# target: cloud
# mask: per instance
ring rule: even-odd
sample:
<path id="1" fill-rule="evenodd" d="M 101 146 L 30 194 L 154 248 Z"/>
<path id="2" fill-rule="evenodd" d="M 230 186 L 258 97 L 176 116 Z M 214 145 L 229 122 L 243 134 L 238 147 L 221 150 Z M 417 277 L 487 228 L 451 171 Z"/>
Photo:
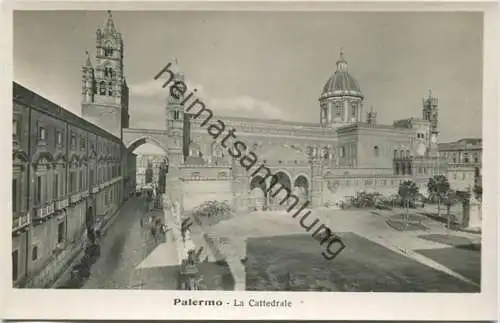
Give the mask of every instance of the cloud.
<path id="1" fill-rule="evenodd" d="M 186 94 L 192 93 L 193 89 L 197 89 L 195 96 L 205 103 L 207 107 L 211 109 L 216 114 L 221 117 L 228 116 L 236 116 L 253 118 L 276 119 L 283 119 L 285 115 L 283 110 L 269 102 L 257 99 L 247 95 L 243 95 L 230 97 L 211 97 L 201 85 L 186 81 L 187 90 Z M 169 94 L 169 87 L 163 88 L 163 82 L 160 80 L 152 80 L 135 84 L 129 86 L 132 98 L 135 101 L 149 99 L 156 100 L 160 99 L 165 100 Z M 135 121 L 140 124 L 143 118 L 148 118 L 143 111 L 137 111 L 140 115 Z M 144 121 L 151 122 L 151 120 Z"/>
<path id="2" fill-rule="evenodd" d="M 255 118 L 274 119 L 282 119 L 284 115 L 283 111 L 269 102 L 259 100 L 244 94 L 243 96 L 239 96 L 227 98 L 212 98 L 207 100 L 207 106 L 219 115 L 236 116 Z"/>
<path id="3" fill-rule="evenodd" d="M 169 94 L 169 86 L 163 88 L 164 80 L 159 79 L 157 80 L 151 80 L 140 83 L 129 85 L 130 93 L 132 95 L 144 98 L 159 98 L 166 99 Z M 188 81 L 186 82 L 187 90 L 187 95 L 194 89 L 198 89 L 197 94 L 203 94 L 203 87 L 200 85 L 192 83 Z"/>

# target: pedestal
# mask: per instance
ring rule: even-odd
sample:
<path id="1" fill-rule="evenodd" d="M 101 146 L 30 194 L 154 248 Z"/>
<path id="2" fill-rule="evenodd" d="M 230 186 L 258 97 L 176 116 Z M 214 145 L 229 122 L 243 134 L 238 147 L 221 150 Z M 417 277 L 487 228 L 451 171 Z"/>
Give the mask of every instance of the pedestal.
<path id="1" fill-rule="evenodd" d="M 472 198 L 470 202 L 469 211 L 469 219 L 468 228 L 473 229 L 481 229 L 482 223 L 482 210 L 480 201 L 479 201 L 474 198 Z"/>

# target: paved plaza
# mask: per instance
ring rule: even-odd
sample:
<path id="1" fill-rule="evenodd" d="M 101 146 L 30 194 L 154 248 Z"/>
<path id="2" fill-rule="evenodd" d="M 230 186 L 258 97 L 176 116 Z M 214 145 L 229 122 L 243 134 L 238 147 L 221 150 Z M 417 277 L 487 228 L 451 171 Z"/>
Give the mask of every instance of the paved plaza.
<path id="1" fill-rule="evenodd" d="M 426 231 L 396 231 L 384 221 L 393 215 L 393 211 L 357 210 L 338 210 L 321 208 L 313 210 L 313 215 L 338 233 L 347 247 L 334 261 L 326 261 L 321 255 L 322 247 L 287 212 L 256 212 L 240 215 L 207 228 L 192 226 L 192 240 L 196 249 L 200 250 L 200 288 L 206 290 L 265 290 L 391 292 L 478 292 L 480 288 L 480 234 L 455 231 L 447 231 L 441 223 L 424 217 L 421 221 Z M 162 210 L 147 211 L 146 202 L 139 198 L 132 198 L 121 210 L 101 240 L 101 256 L 92 267 L 92 276 L 79 287 L 85 289 L 131 289 L 178 290 L 179 264 L 177 246 L 171 230 L 157 240 L 152 236 L 146 220 L 153 215 L 163 216 Z M 219 248 L 226 260 L 220 262 L 204 236 L 207 232 L 226 241 Z M 141 227 L 141 218 L 146 219 Z M 62 288 L 76 288 L 67 285 Z"/>

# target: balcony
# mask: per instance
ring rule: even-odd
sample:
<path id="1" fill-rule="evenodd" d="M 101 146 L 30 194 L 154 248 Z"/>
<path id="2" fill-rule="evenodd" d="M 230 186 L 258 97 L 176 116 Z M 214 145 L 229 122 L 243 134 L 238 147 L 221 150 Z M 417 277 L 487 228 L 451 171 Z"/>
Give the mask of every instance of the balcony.
<path id="1" fill-rule="evenodd" d="M 78 203 L 81 199 L 81 193 L 74 193 L 76 194 L 72 194 L 70 198 L 70 203 L 75 204 L 73 203 Z"/>
<path id="2" fill-rule="evenodd" d="M 53 214 L 55 211 L 55 204 L 54 202 L 50 202 L 46 207 L 47 211 L 46 210 L 47 214 L 48 215 Z"/>
<path id="3" fill-rule="evenodd" d="M 29 212 L 24 215 L 13 219 L 12 226 L 12 231 L 15 232 L 20 230 L 28 226 L 31 222 L 31 217 Z"/>
<path id="4" fill-rule="evenodd" d="M 48 205 L 43 205 L 36 209 L 36 219 L 38 220 L 42 220 L 47 217 L 48 217 L 49 213 L 49 209 Z"/>
<path id="5" fill-rule="evenodd" d="M 56 201 L 55 205 L 55 209 L 57 210 L 61 210 L 65 208 L 69 205 L 67 197 L 63 197 L 63 198 L 57 201 Z"/>

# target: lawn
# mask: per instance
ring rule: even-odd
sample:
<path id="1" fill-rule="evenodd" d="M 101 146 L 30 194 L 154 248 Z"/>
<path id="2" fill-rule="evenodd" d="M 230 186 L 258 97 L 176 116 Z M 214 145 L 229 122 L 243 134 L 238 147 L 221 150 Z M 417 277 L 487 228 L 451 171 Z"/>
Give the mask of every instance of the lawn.
<path id="1" fill-rule="evenodd" d="M 481 279 L 481 245 L 473 243 L 472 241 L 465 237 L 461 236 L 437 234 L 433 234 L 431 235 L 421 235 L 420 238 L 451 246 L 450 248 L 444 248 L 424 250 L 415 250 L 419 253 L 438 262 L 469 279 L 479 284 Z"/>
<path id="2" fill-rule="evenodd" d="M 477 292 L 478 288 L 394 252 L 353 233 L 340 233 L 346 248 L 339 256 L 332 261 L 325 260 L 321 254 L 323 249 L 310 235 L 294 235 L 260 238 L 251 238 L 247 240 L 246 282 L 247 290 L 264 291 L 292 290 L 301 291 L 325 291 L 378 292 Z"/>

